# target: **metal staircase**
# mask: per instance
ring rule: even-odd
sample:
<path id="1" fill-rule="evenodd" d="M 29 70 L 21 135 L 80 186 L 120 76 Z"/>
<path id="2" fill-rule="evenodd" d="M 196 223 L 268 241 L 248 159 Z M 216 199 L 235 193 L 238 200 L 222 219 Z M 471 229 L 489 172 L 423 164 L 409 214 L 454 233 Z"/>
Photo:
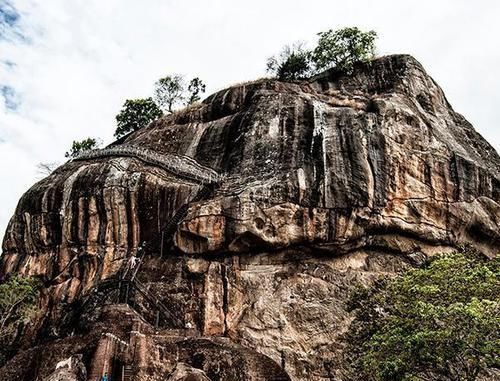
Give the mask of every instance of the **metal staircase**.
<path id="1" fill-rule="evenodd" d="M 152 253 L 160 247 L 160 257 L 162 256 L 165 244 L 170 244 L 178 225 L 187 215 L 190 204 L 207 198 L 215 191 L 223 177 L 212 169 L 201 165 L 193 159 L 186 156 L 171 154 L 159 154 L 152 151 L 131 146 L 117 146 L 103 149 L 86 151 L 73 160 L 90 160 L 105 157 L 123 156 L 136 158 L 144 162 L 161 168 L 177 176 L 199 183 L 201 187 L 192 199 L 185 202 L 156 234 L 147 243 L 143 242 L 138 250 L 138 261 L 133 268 L 128 268 L 120 278 L 109 279 L 99 283 L 94 290 L 107 292 L 118 289 L 118 303 L 125 303 L 129 305 L 146 320 L 151 319 L 149 323 L 157 328 L 161 325 L 170 330 L 185 330 L 183 317 L 179 317 L 175 312 L 175 308 L 168 307 L 159 297 L 149 290 L 147 286 L 137 279 L 137 275 L 144 261 L 146 253 Z M 121 381 L 132 381 L 134 374 L 134 369 L 132 365 L 124 364 L 121 369 Z M 140 296 L 147 306 L 141 303 L 141 307 L 137 308 L 140 302 L 136 296 Z M 140 308 L 150 309 L 146 314 L 140 313 Z M 97 369 L 104 369 L 104 364 L 97 364 Z M 161 240 L 159 246 L 157 240 Z"/>
<path id="2" fill-rule="evenodd" d="M 134 307 L 130 295 L 130 291 L 135 291 L 141 295 L 147 303 L 153 306 L 156 310 L 156 318 L 153 324 L 158 328 L 160 321 L 165 321 L 178 328 L 184 328 L 184 321 L 177 316 L 155 295 L 140 281 L 136 277 L 140 269 L 147 251 L 155 244 L 155 240 L 159 235 L 162 240 L 162 247 L 166 236 L 166 239 L 169 243 L 178 225 L 185 217 L 189 208 L 189 204 L 193 202 L 197 202 L 209 196 L 216 189 L 216 184 L 212 183 L 210 184 L 205 184 L 190 201 L 182 205 L 162 229 L 160 234 L 146 244 L 139 248 L 139 261 L 133 269 L 129 269 L 117 280 L 101 283 L 101 286 L 112 287 L 114 285 L 118 288 L 119 294 L 118 299 Z"/>
<path id="3" fill-rule="evenodd" d="M 208 197 L 216 189 L 216 184 L 205 184 L 192 199 L 188 202 L 181 206 L 168 222 L 164 226 L 161 233 L 162 243 L 164 243 L 166 237 L 167 241 L 165 242 L 169 242 L 175 232 L 179 224 L 186 216 L 189 209 L 189 204 L 200 201 Z"/>
<path id="4" fill-rule="evenodd" d="M 159 256 L 163 256 L 163 247 L 165 242 L 169 243 L 179 223 L 184 219 L 187 214 L 190 203 L 199 201 L 211 194 L 223 178 L 219 173 L 212 169 L 202 165 L 192 158 L 185 155 L 181 155 L 169 153 L 160 154 L 151 150 L 130 145 L 122 145 L 100 149 L 88 150 L 83 152 L 73 160 L 77 161 L 88 160 L 110 157 L 132 157 L 140 160 L 146 163 L 159 167 L 179 177 L 187 179 L 204 185 L 198 192 L 195 197 L 181 206 L 161 230 L 159 234 L 155 235 L 147 244 L 143 244 L 142 249 L 149 249 L 156 246 L 160 239 L 161 252 Z"/>
<path id="5" fill-rule="evenodd" d="M 131 381 L 134 375 L 133 366 L 131 365 L 125 365 L 123 369 L 123 377 L 121 381 Z"/>
<path id="6" fill-rule="evenodd" d="M 139 295 L 144 299 L 153 310 L 156 317 L 156 321 L 149 321 L 150 324 L 154 326 L 158 326 L 160 321 L 164 322 L 167 327 L 183 329 L 184 325 L 182 319 L 180 318 L 153 293 L 141 282 L 136 279 L 121 279 L 113 278 L 99 283 L 91 292 L 102 292 L 104 291 L 109 293 L 114 290 L 118 292 L 116 303 L 123 303 L 127 304 L 139 313 L 144 319 L 145 317 L 136 310 L 138 303 L 136 296 Z"/>

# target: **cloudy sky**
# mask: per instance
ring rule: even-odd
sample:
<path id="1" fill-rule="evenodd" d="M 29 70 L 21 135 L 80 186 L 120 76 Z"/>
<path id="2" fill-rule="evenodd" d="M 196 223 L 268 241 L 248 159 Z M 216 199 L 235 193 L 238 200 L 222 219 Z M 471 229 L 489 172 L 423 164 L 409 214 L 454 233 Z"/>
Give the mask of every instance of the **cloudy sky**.
<path id="1" fill-rule="evenodd" d="M 63 162 L 65 153 L 73 140 L 93 136 L 101 138 L 104 143 L 110 142 L 115 128 L 114 117 L 125 99 L 151 96 L 153 82 L 161 76 L 172 72 L 204 78 L 209 93 L 233 83 L 264 76 L 266 57 L 278 52 L 283 44 L 297 41 L 314 42 L 316 32 L 352 25 L 375 30 L 379 33 L 378 54 L 409 53 L 418 58 L 443 88 L 455 109 L 465 115 L 496 149 L 500 151 L 500 132 L 497 113 L 500 99 L 500 42 L 500 2 L 495 0 L 373 0 L 342 1 L 332 0 L 254 0 L 250 1 L 228 0 L 0 0 L 0 240 L 21 194 L 40 177 L 37 163 Z"/>

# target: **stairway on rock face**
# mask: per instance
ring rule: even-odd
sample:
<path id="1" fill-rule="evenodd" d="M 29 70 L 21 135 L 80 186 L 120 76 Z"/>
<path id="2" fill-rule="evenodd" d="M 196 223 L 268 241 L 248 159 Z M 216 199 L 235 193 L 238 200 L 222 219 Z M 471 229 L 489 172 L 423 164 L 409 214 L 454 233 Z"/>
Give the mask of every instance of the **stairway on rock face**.
<path id="1" fill-rule="evenodd" d="M 122 145 L 99 149 L 89 150 L 85 151 L 72 160 L 78 161 L 89 160 L 110 157 L 132 157 L 140 160 L 148 164 L 159 167 L 177 176 L 202 183 L 216 183 L 221 180 L 221 176 L 213 169 L 203 166 L 194 159 L 185 155 L 171 154 L 160 154 L 145 148 L 128 145 Z"/>
<path id="2" fill-rule="evenodd" d="M 133 366 L 131 365 L 125 365 L 123 369 L 123 379 L 119 381 L 131 381 L 134 375 Z"/>
<path id="3" fill-rule="evenodd" d="M 110 290 L 114 288 L 118 288 L 118 303 L 125 302 L 140 315 L 142 319 L 147 320 L 133 305 L 136 304 L 135 297 L 130 299 L 134 292 L 140 294 L 149 307 L 153 309 L 155 318 L 155 322 L 148 322 L 154 327 L 158 328 L 161 321 L 173 327 L 166 329 L 162 329 L 159 336 L 168 341 L 176 341 L 188 337 L 199 337 L 201 333 L 196 329 L 188 329 L 184 328 L 183 320 L 175 315 L 169 307 L 164 304 L 161 299 L 149 290 L 148 287 L 138 280 L 136 276 L 143 262 L 147 247 L 152 245 L 153 242 L 149 242 L 149 244 L 143 247 L 140 254 L 139 261 L 135 267 L 126 272 L 122 278 L 105 282 L 105 288 Z M 212 183 L 202 186 L 193 198 L 180 207 L 168 222 L 162 229 L 161 238 L 163 242 L 166 238 L 169 243 L 176 230 L 179 223 L 184 219 L 188 212 L 191 203 L 200 201 L 210 195 L 215 189 L 216 185 Z M 89 375 L 88 380 L 100 380 L 106 368 L 110 367 L 108 356 L 104 353 L 108 350 L 108 344 L 99 346 L 94 357 L 94 361 L 92 365 L 92 371 Z M 121 369 L 121 377 L 122 381 L 131 381 L 135 374 L 133 364 L 124 364 Z"/>
<path id="4" fill-rule="evenodd" d="M 191 200 L 181 206 L 165 225 L 161 231 L 161 235 L 162 245 L 171 241 L 179 223 L 185 218 L 188 212 L 190 204 L 201 201 L 210 195 L 216 189 L 216 185 L 212 184 L 208 184 L 203 186 Z"/>
<path id="5" fill-rule="evenodd" d="M 166 320 L 177 327 L 183 327 L 183 323 L 181 319 L 153 293 L 135 277 L 140 270 L 147 248 L 154 245 L 152 245 L 157 237 L 156 237 L 140 250 L 140 254 L 139 261 L 135 267 L 127 271 L 120 281 L 119 286 L 119 298 L 129 304 L 130 304 L 129 298 L 130 290 L 134 289 L 141 294 L 143 298 L 157 310 L 154 326 L 158 326 L 161 320 Z M 163 228 L 161 234 L 161 245 L 162 249 L 165 242 L 170 242 L 176 230 L 178 225 L 186 217 L 190 203 L 196 202 L 200 201 L 210 195 L 215 189 L 216 185 L 212 184 L 205 184 L 196 194 L 192 199 L 180 207 L 168 222 Z"/>
<path id="6" fill-rule="evenodd" d="M 103 370 L 105 366 L 106 358 L 105 347 L 99 346 L 96 351 L 94 355 L 94 359 L 91 365 L 91 369 L 88 374 L 87 381 L 94 381 L 98 380 L 100 381 L 103 374 Z"/>
<path id="7" fill-rule="evenodd" d="M 120 355 L 127 352 L 129 345 L 120 338 L 111 333 L 107 333 L 102 335 L 101 339 L 100 339 L 91 364 L 91 368 L 87 378 L 87 380 L 92 381 L 101 380 L 102 375 L 106 374 L 110 377 L 116 369 L 117 364 L 116 362 Z"/>
<path id="8" fill-rule="evenodd" d="M 177 327 L 183 327 L 183 322 L 155 295 L 147 289 L 147 287 L 136 279 L 132 283 L 133 287 L 145 298 L 148 303 L 152 304 L 155 308 L 162 316 L 170 322 Z M 154 325 L 159 325 L 155 323 Z"/>

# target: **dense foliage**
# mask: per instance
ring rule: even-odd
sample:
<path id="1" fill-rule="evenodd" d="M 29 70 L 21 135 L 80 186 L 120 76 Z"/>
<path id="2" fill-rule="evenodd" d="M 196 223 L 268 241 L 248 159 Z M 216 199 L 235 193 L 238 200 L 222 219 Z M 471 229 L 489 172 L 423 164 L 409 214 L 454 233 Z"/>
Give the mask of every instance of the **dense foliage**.
<path id="1" fill-rule="evenodd" d="M 275 77 L 281 80 L 293 80 L 306 78 L 326 69 L 333 68 L 346 73 L 352 72 L 354 65 L 359 62 L 367 62 L 373 58 L 375 53 L 375 41 L 377 36 L 376 32 L 372 31 L 364 32 L 356 27 L 349 27 L 334 31 L 330 30 L 318 34 L 319 38 L 317 45 L 314 49 L 310 51 L 304 48 L 302 44 L 297 44 L 293 46 L 286 46 L 278 56 L 274 56 L 268 59 L 267 66 L 267 71 L 272 73 Z"/>
<path id="2" fill-rule="evenodd" d="M 381 282 L 371 290 L 363 289 L 355 294 L 350 305 L 354 310 L 356 317 L 347 336 L 350 347 L 348 362 L 351 366 L 348 379 L 374 381 L 405 381 L 428 380 L 456 381 L 460 380 L 473 381 L 487 368 L 500 368 L 500 261 L 481 258 L 469 249 L 460 252 L 440 256 L 432 260 L 426 267 L 412 270 L 393 280 Z"/>
<path id="3" fill-rule="evenodd" d="M 0 367 L 8 356 L 11 349 L 10 345 L 15 338 L 20 328 L 29 321 L 36 311 L 36 304 L 39 291 L 38 283 L 35 279 L 31 278 L 12 277 L 0 285 L 0 344 Z"/>
<path id="4" fill-rule="evenodd" d="M 286 45 L 279 55 L 270 57 L 267 63 L 267 71 L 273 73 L 274 76 L 281 80 L 294 80 L 306 78 L 311 74 L 311 54 L 300 44 L 296 44 L 293 46 Z"/>
<path id="5" fill-rule="evenodd" d="M 127 134 L 147 125 L 158 118 L 163 114 L 161 110 L 153 100 L 151 97 L 144 99 L 140 99 L 126 100 L 120 113 L 116 116 L 117 126 L 114 136 L 118 138 L 122 137 Z"/>
<path id="6" fill-rule="evenodd" d="M 65 153 L 65 157 L 70 158 L 75 158 L 85 151 L 97 148 L 99 144 L 97 140 L 89 137 L 80 141 L 73 141 L 71 149 L 67 152 Z"/>
<path id="7" fill-rule="evenodd" d="M 373 58 L 375 54 L 375 41 L 377 37 L 376 32 L 372 31 L 364 32 L 356 27 L 348 27 L 336 31 L 332 30 L 319 33 L 319 37 L 318 44 L 312 53 L 312 59 L 317 71 L 333 68 L 346 72 L 351 72 L 354 66 L 358 62 L 367 62 Z"/>

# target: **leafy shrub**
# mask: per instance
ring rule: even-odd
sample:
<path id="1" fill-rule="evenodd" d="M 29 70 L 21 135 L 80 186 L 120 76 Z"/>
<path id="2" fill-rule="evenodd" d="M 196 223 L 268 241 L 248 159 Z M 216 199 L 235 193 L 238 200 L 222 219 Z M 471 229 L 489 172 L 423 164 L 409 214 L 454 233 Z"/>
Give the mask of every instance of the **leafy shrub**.
<path id="1" fill-rule="evenodd" d="M 9 356 L 11 349 L 11 344 L 14 340 L 20 328 L 30 320 L 36 312 L 37 308 L 36 304 L 39 292 L 39 284 L 37 280 L 33 278 L 12 277 L 0 285 L 0 341 L 3 345 L 0 345 L 0 368 Z"/>
<path id="2" fill-rule="evenodd" d="M 373 58 L 375 53 L 375 42 L 377 35 L 375 31 L 364 32 L 356 27 L 348 27 L 336 31 L 332 30 L 319 33 L 319 38 L 317 46 L 312 53 L 312 57 L 316 70 L 319 71 L 331 68 L 335 68 L 350 73 L 357 62 L 367 62 Z"/>
<path id="3" fill-rule="evenodd" d="M 141 99 L 126 100 L 120 113 L 116 116 L 117 126 L 114 135 L 117 139 L 127 134 L 145 126 L 163 115 L 162 111 L 153 100 L 150 96 L 149 98 Z"/>
<path id="4" fill-rule="evenodd" d="M 347 73 L 351 73 L 355 64 L 359 62 L 367 62 L 373 58 L 375 53 L 375 42 L 377 35 L 375 31 L 364 32 L 356 27 L 349 27 L 334 31 L 330 30 L 318 34 L 319 37 L 317 45 L 312 51 L 308 50 L 301 44 L 296 44 L 292 46 L 285 46 L 279 55 L 269 58 L 267 62 L 267 71 L 273 74 L 273 76 L 281 80 L 292 80 L 303 79 L 327 69 L 334 68 Z"/>
<path id="5" fill-rule="evenodd" d="M 287 45 L 283 48 L 280 54 L 269 58 L 267 64 L 267 71 L 273 74 L 277 78 L 281 80 L 294 80 L 306 78 L 311 74 L 311 56 L 309 51 L 304 48 L 302 44 L 296 44 L 292 46 Z"/>
<path id="6" fill-rule="evenodd" d="M 373 381 L 460 380 L 474 381 L 486 368 L 500 368 L 500 259 L 488 260 L 480 258 L 468 248 L 459 252 L 439 256 L 431 261 L 426 267 L 412 270 L 392 280 L 381 282 L 371 290 L 362 289 L 351 298 L 350 306 L 354 309 L 356 317 L 346 338 L 349 344 L 347 361 L 350 365 L 348 379 Z"/>
<path id="7" fill-rule="evenodd" d="M 75 158 L 85 151 L 93 149 L 98 148 L 99 144 L 97 140 L 89 137 L 80 141 L 73 141 L 71 149 L 67 152 L 65 153 L 65 157 L 70 158 Z"/>

